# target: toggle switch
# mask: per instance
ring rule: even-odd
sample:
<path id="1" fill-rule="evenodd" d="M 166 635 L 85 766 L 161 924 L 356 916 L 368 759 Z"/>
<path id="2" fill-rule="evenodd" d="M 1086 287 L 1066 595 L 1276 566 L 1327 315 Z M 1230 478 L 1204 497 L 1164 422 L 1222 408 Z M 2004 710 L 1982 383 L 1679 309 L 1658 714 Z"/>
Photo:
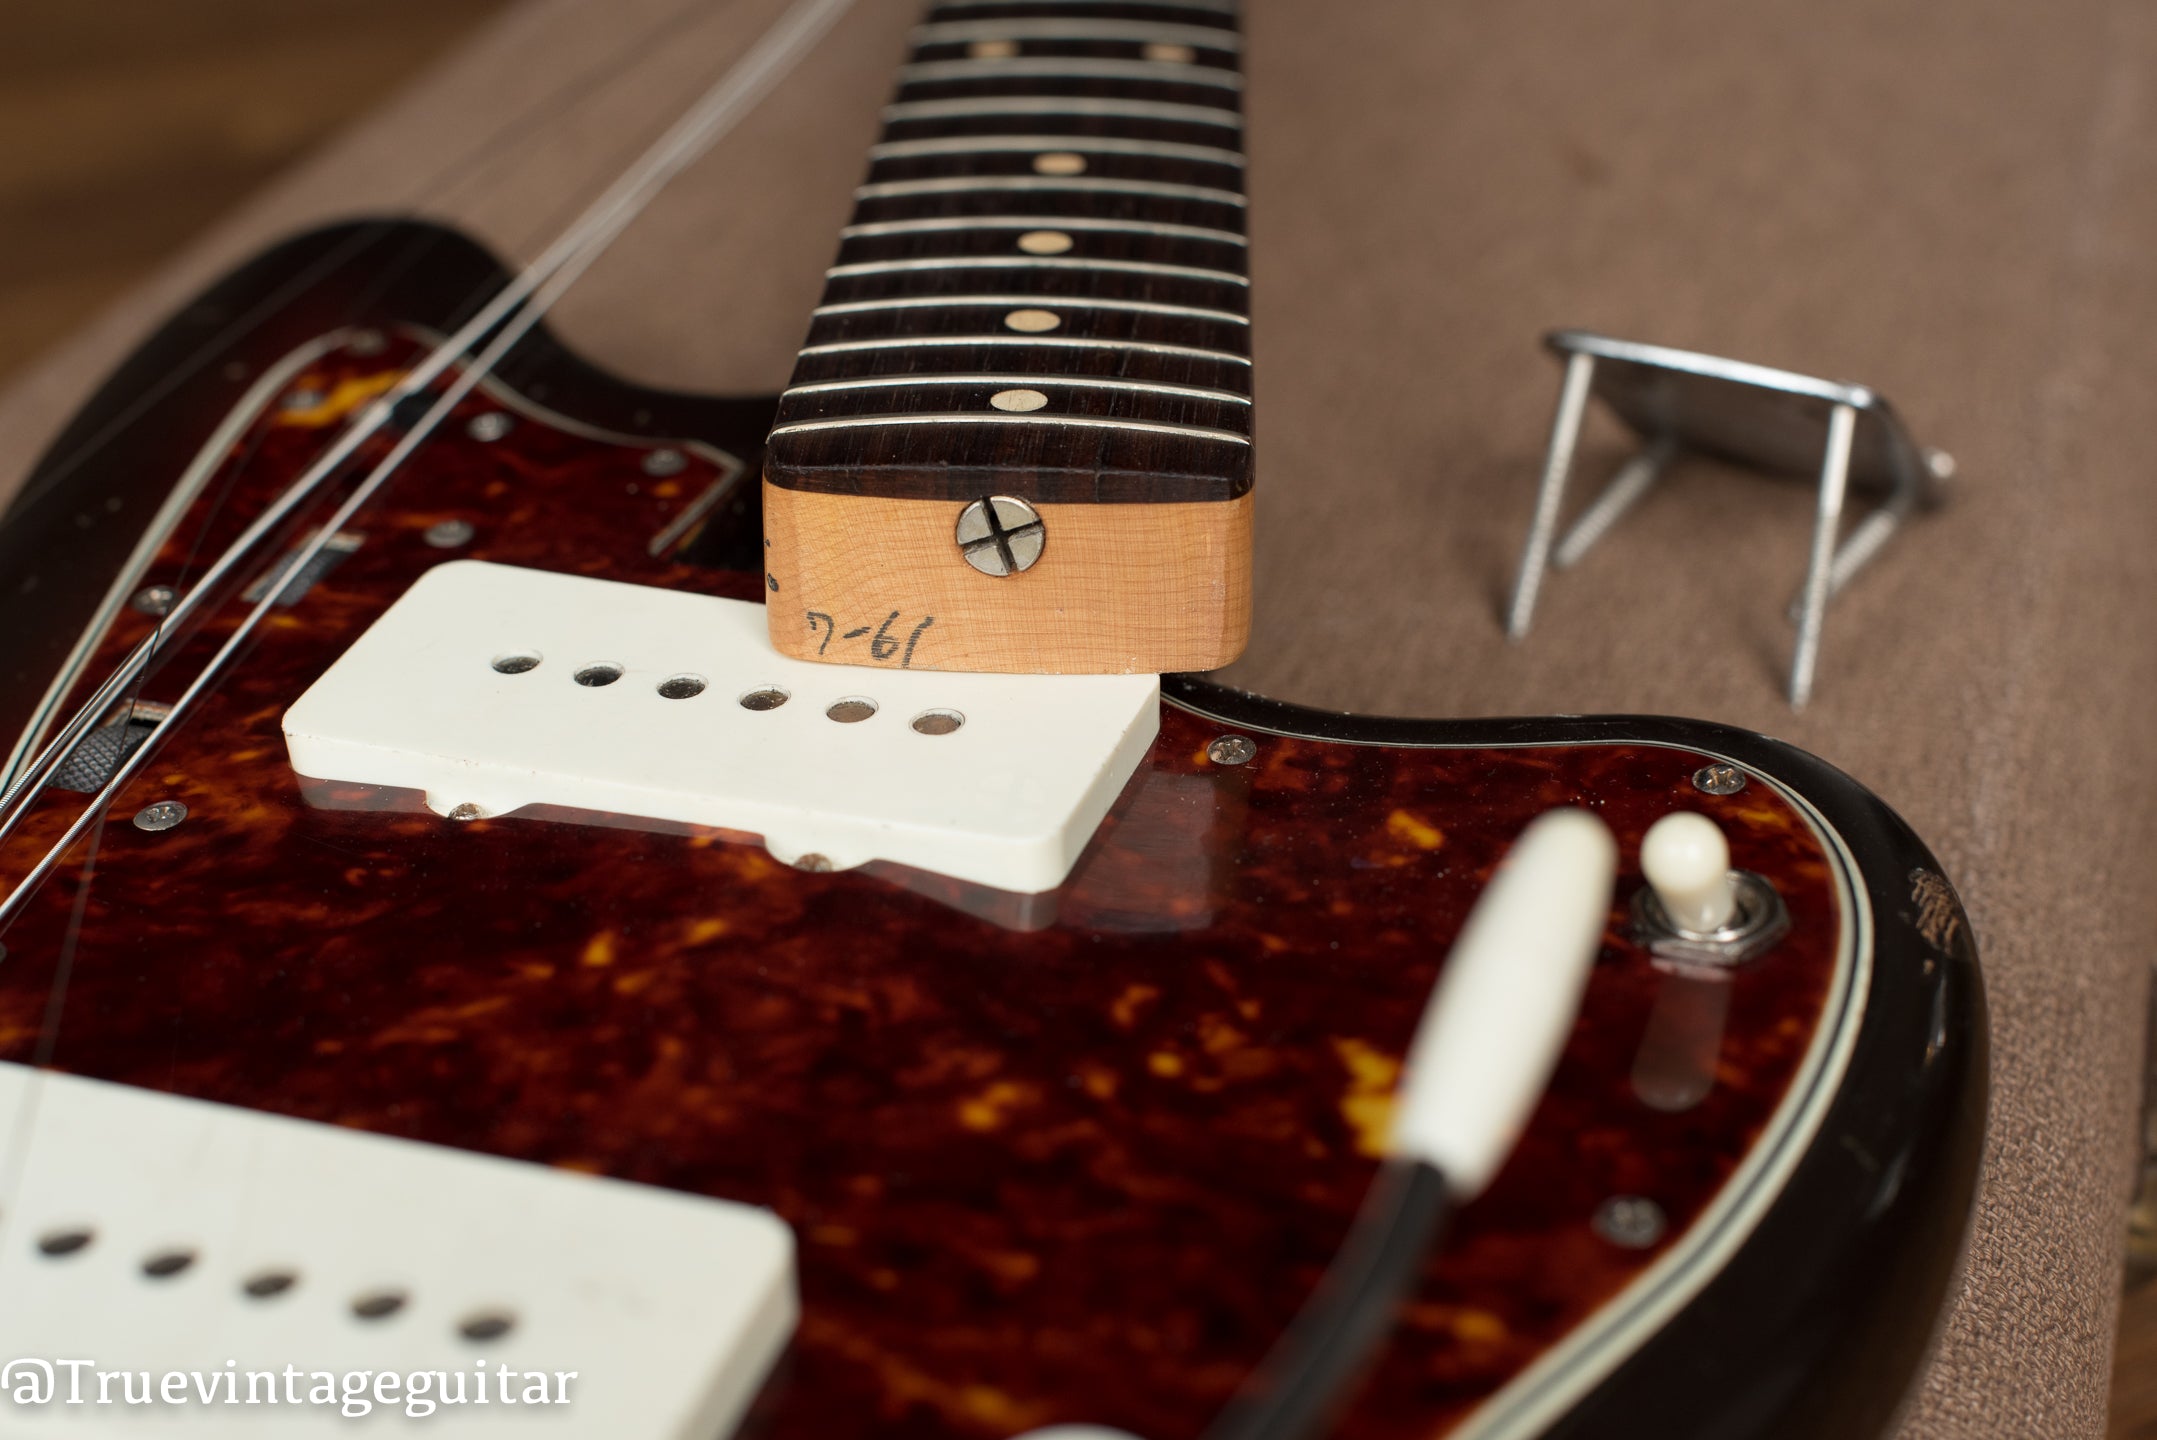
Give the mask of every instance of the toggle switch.
<path id="1" fill-rule="evenodd" d="M 1724 970 L 1766 954 L 1791 926 L 1788 912 L 1772 884 L 1764 876 L 1731 868 L 1730 846 L 1718 824 L 1698 813 L 1676 812 L 1657 820 L 1641 839 L 1640 864 L 1647 883 L 1634 894 L 1633 907 L 1634 932 L 1659 964 Z"/>
<path id="2" fill-rule="evenodd" d="M 1642 870 L 1668 920 L 1678 931 L 1710 936 L 1730 925 L 1739 907 L 1731 870 L 1729 846 L 1719 827 L 1705 816 L 1690 811 L 1667 815 L 1650 827 L 1643 838 L 1640 855 Z"/>

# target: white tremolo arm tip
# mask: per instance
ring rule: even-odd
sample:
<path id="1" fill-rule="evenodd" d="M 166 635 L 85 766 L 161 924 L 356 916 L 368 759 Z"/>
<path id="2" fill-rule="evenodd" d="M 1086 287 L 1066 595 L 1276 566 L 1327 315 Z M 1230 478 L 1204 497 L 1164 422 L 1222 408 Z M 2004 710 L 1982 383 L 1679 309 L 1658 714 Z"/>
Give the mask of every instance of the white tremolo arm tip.
<path id="1" fill-rule="evenodd" d="M 1610 913 L 1617 856 L 1616 842 L 1602 821 L 1581 809 L 1546 812 L 1524 830 L 1471 912 L 1449 956 L 1411 1044 L 1397 1098 L 1391 1145 L 1392 1153 L 1429 1162 L 1443 1174 L 1453 1198 L 1463 1201 L 1481 1191 L 1509 1154 L 1546 1085 L 1572 1025 Z"/>
<path id="2" fill-rule="evenodd" d="M 1671 923 L 1685 932 L 1711 933 L 1730 923 L 1737 904 L 1730 876 L 1729 846 L 1719 827 L 1705 816 L 1681 811 L 1657 820 L 1644 835 L 1640 853 L 1643 873 Z"/>

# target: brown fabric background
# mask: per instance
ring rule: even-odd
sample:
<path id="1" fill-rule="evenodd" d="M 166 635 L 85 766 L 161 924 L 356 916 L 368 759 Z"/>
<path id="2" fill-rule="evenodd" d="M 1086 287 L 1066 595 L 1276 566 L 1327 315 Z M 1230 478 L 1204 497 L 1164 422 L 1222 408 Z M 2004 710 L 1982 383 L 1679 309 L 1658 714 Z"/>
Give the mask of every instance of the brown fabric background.
<path id="1" fill-rule="evenodd" d="M 2150 782 L 2133 716 L 2157 691 L 2157 655 L 2138 619 L 2154 590 L 2147 450 L 2157 284 L 2157 11 L 2129 0 L 1832 0 L 1797 8 L 1660 0 L 1600 7 L 1250 0 L 1248 77 L 1261 448 L 1257 639 L 1231 679 L 1291 699 L 1340 708 L 1432 714 L 1624 710 L 1701 714 L 1778 733 L 1836 761 L 1893 802 L 1932 843 L 1967 896 L 1990 976 L 1996 1062 L 1988 1169 L 1964 1285 L 1910 1419 L 1910 1436 L 2094 1436 L 2103 1425 L 2152 914 Z M 418 208 L 526 256 L 780 10 L 779 0 L 528 0 L 448 65 L 223 225 L 162 277 L 0 397 L 0 492 L 146 326 L 229 263 L 309 219 Z M 1809 492 L 1686 464 L 1581 569 L 1553 580 L 1531 641 L 1508 647 L 1495 617 L 1524 526 L 1557 378 L 1536 337 L 1563 324 L 1709 350 L 1873 384 L 1962 465 L 1955 504 L 1909 530 L 1831 612 L 1816 704 L 1795 718 L 1779 698 L 1792 633 L 1780 613 L 1802 570 Z M 792 80 L 659 202 L 563 306 L 560 326 L 596 359 L 638 379 L 698 389 L 775 389 L 783 383 L 915 8 L 911 0 L 865 0 Z M 1589 430 L 1576 497 L 1623 453 L 1608 423 Z"/>

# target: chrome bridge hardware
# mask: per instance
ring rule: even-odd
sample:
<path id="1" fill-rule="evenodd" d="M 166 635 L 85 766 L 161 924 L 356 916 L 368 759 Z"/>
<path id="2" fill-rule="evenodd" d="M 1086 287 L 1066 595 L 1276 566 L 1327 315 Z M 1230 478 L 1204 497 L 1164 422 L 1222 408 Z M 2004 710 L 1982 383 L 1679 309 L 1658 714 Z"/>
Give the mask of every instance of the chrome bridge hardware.
<path id="1" fill-rule="evenodd" d="M 1917 445 L 1887 402 L 1871 389 L 1695 352 L 1567 330 L 1546 335 L 1546 344 L 1565 361 L 1564 375 L 1529 534 L 1505 618 L 1510 639 L 1525 638 L 1547 569 L 1567 569 L 1585 555 L 1653 485 L 1674 458 L 1687 451 L 1707 454 L 1767 474 L 1818 474 L 1818 500 L 1805 580 L 1788 608 L 1799 629 L 1787 683 L 1791 707 L 1801 710 L 1811 696 L 1826 604 L 1873 558 L 1910 513 L 1939 504 L 1955 466 L 1947 453 Z M 1599 397 L 1643 443 L 1559 538 L 1558 518 L 1589 396 Z M 1845 495 L 1852 485 L 1882 494 L 1877 507 L 1837 543 Z"/>

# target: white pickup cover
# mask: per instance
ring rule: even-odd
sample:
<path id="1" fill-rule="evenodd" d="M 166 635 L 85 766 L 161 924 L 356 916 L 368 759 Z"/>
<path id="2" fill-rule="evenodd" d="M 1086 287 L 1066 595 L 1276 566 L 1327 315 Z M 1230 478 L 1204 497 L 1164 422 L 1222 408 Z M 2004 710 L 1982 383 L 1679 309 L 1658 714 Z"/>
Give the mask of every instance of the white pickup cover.
<path id="1" fill-rule="evenodd" d="M 631 1440 L 705 1440 L 730 1431 L 789 1337 L 797 1315 L 791 1232 L 769 1211 L 7 1064 L 0 1072 L 0 1348 L 0 1436 L 185 1433 L 291 1436 L 420 1431 L 479 1437 L 535 1434 Z M 415 1372 L 461 1372 L 464 1400 L 415 1419 L 400 1380 Z M 98 1404 L 98 1371 L 149 1373 L 152 1385 L 177 1372 L 182 1402 L 127 1403 L 127 1384 L 116 1375 Z M 371 1411 L 363 1420 L 342 1415 L 348 1374 L 400 1376 L 389 1403 L 363 1378 Z M 547 1376 L 549 1403 L 500 1403 L 500 1366 L 525 1396 L 531 1372 Z M 278 1400 L 248 1403 L 247 1372 L 275 1372 Z M 42 1406 L 18 1403 L 21 1382 L 52 1374 L 54 1394 Z M 403 1305 L 373 1320 L 354 1313 L 355 1301 L 400 1294 Z M 336 1377 L 337 1404 L 305 1403 L 316 1372 Z M 492 1315 L 511 1323 L 495 1338 L 468 1339 L 463 1328 Z M 280 1273 L 292 1281 L 276 1294 L 249 1296 L 246 1285 Z M 192 1258 L 162 1279 L 144 1272 L 158 1256 Z M 476 1403 L 475 1362 L 486 1365 L 489 1404 Z M 38 1361 L 94 1361 L 76 1370 L 40 1371 Z M 58 1237 L 88 1236 L 71 1250 Z"/>
<path id="2" fill-rule="evenodd" d="M 761 834 L 773 854 L 790 863 L 812 853 L 843 869 L 878 858 L 1010 891 L 1036 893 L 1059 885 L 1159 731 L 1158 677 L 989 675 L 816 664 L 780 656 L 769 644 L 762 605 L 475 561 L 455 561 L 427 572 L 290 708 L 283 721 L 293 768 L 309 778 L 422 790 L 439 813 L 468 804 L 491 816 L 536 803 Z M 828 715 L 841 701 L 872 702 L 875 713 L 848 724 Z M 704 683 L 700 694 L 667 699 L 660 687 L 681 676 Z M 786 696 L 775 708 L 752 709 L 741 700 L 759 691 Z M 595 666 L 620 672 L 609 684 L 578 683 Z"/>

